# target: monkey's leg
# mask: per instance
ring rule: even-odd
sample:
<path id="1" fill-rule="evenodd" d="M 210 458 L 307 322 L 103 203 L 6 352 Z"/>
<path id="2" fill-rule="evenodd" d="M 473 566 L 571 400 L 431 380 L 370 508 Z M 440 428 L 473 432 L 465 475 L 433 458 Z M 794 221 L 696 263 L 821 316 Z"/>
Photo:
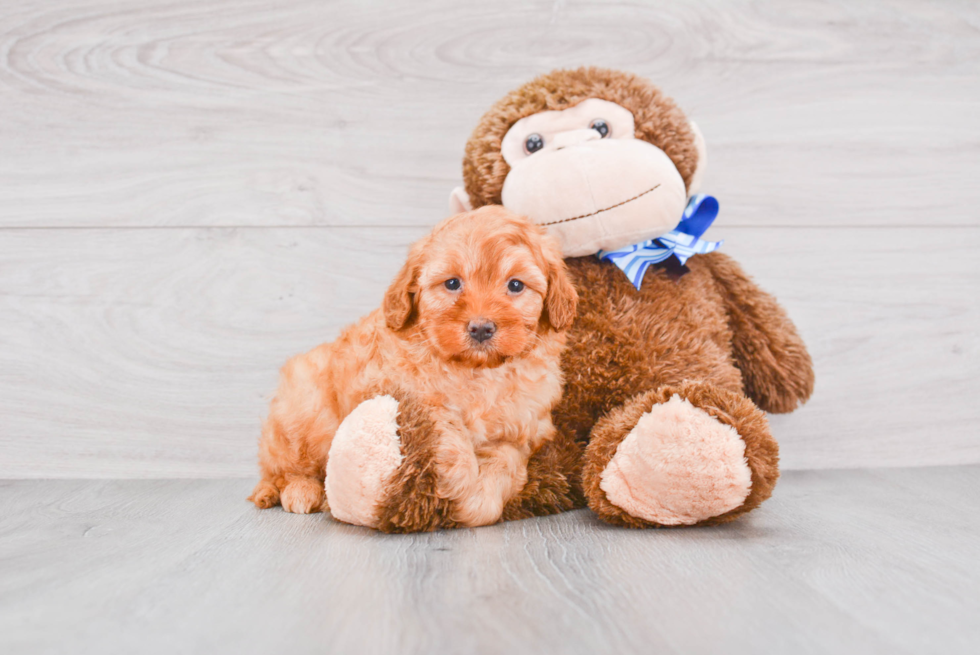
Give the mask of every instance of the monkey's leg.
<path id="1" fill-rule="evenodd" d="M 598 421 L 592 431 L 581 476 L 589 506 L 605 521 L 629 527 L 677 526 L 726 522 L 753 509 L 770 496 L 778 475 L 778 447 L 771 435 L 765 414 L 743 395 L 698 382 L 686 382 L 675 387 L 663 387 L 636 396 Z"/>
<path id="2" fill-rule="evenodd" d="M 428 531 L 456 525 L 450 518 L 450 501 L 437 496 L 437 476 L 434 461 L 437 445 L 437 433 L 426 406 L 403 394 L 375 396 L 360 404 L 343 422 L 335 435 L 327 461 L 326 490 L 326 504 L 335 518 L 344 522 L 371 527 L 388 532 Z"/>
<path id="3" fill-rule="evenodd" d="M 527 467 L 527 481 L 521 491 L 504 506 L 503 520 L 516 520 L 553 514 L 585 506 L 585 500 L 581 490 L 580 470 L 581 466 L 582 450 L 571 436 L 558 432 L 552 440 L 544 444 L 539 450 L 532 454 Z"/>

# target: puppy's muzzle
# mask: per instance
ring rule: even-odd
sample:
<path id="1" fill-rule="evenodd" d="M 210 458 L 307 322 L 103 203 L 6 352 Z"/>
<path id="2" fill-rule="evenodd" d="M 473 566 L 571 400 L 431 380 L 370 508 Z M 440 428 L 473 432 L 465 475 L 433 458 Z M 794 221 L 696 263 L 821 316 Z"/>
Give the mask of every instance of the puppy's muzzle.
<path id="1" fill-rule="evenodd" d="M 468 333 L 469 337 L 478 343 L 482 343 L 492 338 L 495 333 L 497 328 L 494 322 L 481 319 L 476 319 L 468 322 Z"/>

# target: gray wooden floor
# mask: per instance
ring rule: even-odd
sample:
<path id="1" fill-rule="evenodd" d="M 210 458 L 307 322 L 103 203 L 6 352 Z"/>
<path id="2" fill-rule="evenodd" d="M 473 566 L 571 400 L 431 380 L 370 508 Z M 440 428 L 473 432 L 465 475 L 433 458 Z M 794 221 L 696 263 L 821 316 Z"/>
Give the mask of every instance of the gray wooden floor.
<path id="1" fill-rule="evenodd" d="M 296 516 L 276 510 L 258 511 L 245 502 L 252 480 L 82 481 L 13 481 L 0 483 L 0 652 L 133 653 L 792 653 L 975 653 L 980 637 L 980 466 L 904 469 L 791 472 L 781 481 L 774 498 L 756 513 L 732 525 L 703 529 L 632 531 L 604 526 L 585 511 L 476 529 L 407 536 L 387 535 L 341 524 L 324 515 Z"/>

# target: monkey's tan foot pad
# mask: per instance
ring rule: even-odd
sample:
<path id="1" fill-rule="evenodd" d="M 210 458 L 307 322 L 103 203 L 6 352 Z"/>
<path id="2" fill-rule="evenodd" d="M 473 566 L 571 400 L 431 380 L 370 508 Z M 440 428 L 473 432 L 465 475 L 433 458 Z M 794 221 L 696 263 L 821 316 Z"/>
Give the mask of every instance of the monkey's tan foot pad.
<path id="1" fill-rule="evenodd" d="M 637 424 L 624 439 L 600 476 L 600 487 L 610 502 L 633 516 L 662 525 L 691 525 L 722 514 L 742 505 L 751 490 L 751 473 L 745 458 L 745 443 L 733 428 L 720 422 L 675 394 L 668 402 L 656 405 L 641 417 Z"/>
<path id="2" fill-rule="evenodd" d="M 363 402 L 346 417 L 335 434 L 327 461 L 325 487 L 328 506 L 333 517 L 343 522 L 370 527 L 377 527 L 379 507 L 387 484 L 402 461 L 397 421 L 398 401 L 390 396 L 379 396 Z"/>

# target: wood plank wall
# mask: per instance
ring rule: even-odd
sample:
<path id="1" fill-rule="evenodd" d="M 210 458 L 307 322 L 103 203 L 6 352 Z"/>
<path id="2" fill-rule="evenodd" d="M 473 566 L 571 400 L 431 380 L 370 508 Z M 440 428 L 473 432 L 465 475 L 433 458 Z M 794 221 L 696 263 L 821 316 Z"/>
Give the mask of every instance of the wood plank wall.
<path id="1" fill-rule="evenodd" d="M 974 2 L 839 1 L 523 2 L 224 0 L 51 0 L 5 4 L 0 11 L 0 477 L 218 477 L 252 475 L 259 422 L 283 359 L 335 336 L 340 328 L 376 306 L 410 243 L 446 214 L 446 195 L 459 182 L 461 150 L 477 118 L 501 94 L 541 71 L 585 64 L 624 68 L 650 77 L 676 98 L 707 136 L 710 165 L 704 189 L 721 200 L 722 215 L 710 235 L 727 239 L 724 248 L 787 306 L 812 349 L 818 374 L 817 393 L 804 410 L 772 420 L 786 468 L 980 463 L 980 5 Z"/>

